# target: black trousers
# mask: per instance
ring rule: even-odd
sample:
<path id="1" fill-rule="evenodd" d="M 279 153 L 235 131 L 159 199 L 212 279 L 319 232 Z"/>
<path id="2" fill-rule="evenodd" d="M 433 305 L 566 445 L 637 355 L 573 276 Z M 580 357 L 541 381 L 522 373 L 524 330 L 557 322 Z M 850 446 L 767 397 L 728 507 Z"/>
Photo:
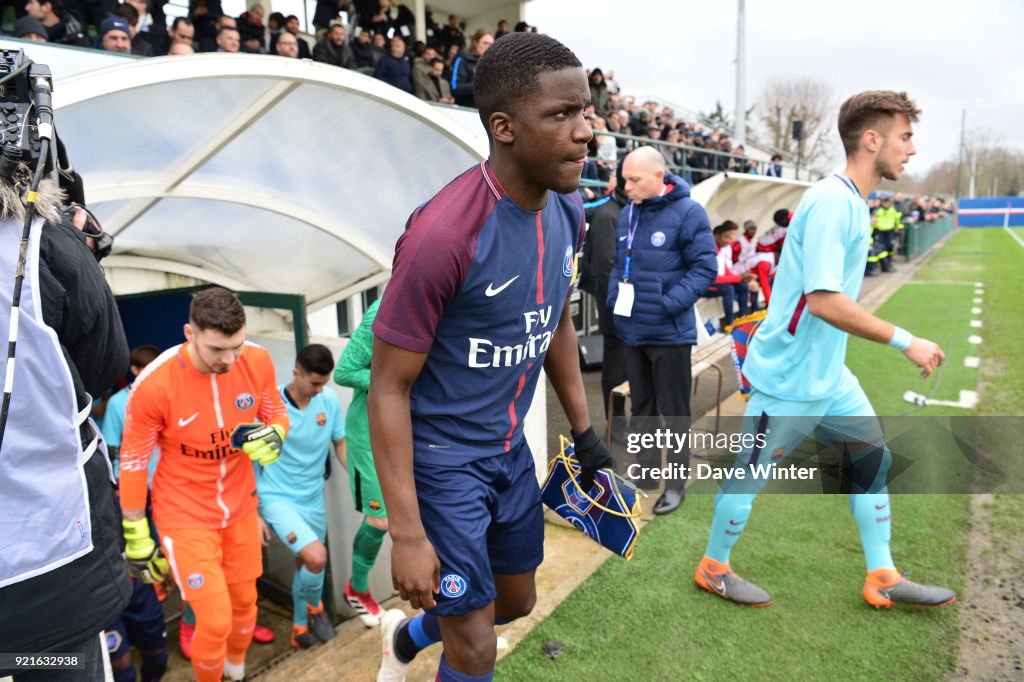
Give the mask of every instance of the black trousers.
<path id="1" fill-rule="evenodd" d="M 612 389 L 627 380 L 627 374 L 625 354 L 625 344 L 613 334 L 603 334 L 603 352 L 601 386 L 605 412 L 603 414 L 608 415 L 608 406 L 609 396 Z M 625 417 L 624 400 L 616 399 L 613 408 L 613 417 Z"/>
<path id="2" fill-rule="evenodd" d="M 690 362 L 692 346 L 625 346 L 627 374 L 629 379 L 632 408 L 631 433 L 653 433 L 660 428 L 666 428 L 676 433 L 687 433 L 690 422 L 691 367 Z M 667 452 L 667 463 L 689 466 L 690 452 L 688 447 L 684 447 L 678 452 L 671 448 Z M 681 488 L 684 482 L 680 479 L 671 479 L 666 486 Z"/>

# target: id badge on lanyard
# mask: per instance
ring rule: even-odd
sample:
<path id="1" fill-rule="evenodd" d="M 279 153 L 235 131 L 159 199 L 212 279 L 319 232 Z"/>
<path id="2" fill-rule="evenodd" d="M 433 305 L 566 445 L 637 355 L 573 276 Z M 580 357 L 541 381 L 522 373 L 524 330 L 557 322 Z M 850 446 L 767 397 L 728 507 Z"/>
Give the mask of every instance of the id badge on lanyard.
<path id="1" fill-rule="evenodd" d="M 630 281 L 631 258 L 632 246 L 639 221 L 639 215 L 634 222 L 633 216 L 635 204 L 631 203 L 629 207 L 628 221 L 629 229 L 627 238 L 626 253 L 622 280 L 618 286 L 618 292 L 612 314 L 624 317 L 630 317 L 635 298 L 634 286 Z"/>

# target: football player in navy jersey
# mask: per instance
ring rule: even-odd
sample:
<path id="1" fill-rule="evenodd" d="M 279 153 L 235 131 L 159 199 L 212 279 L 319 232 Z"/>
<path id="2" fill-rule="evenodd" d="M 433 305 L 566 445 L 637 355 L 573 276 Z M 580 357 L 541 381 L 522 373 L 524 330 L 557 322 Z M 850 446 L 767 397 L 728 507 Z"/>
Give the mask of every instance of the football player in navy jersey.
<path id="1" fill-rule="evenodd" d="M 583 209 L 576 192 L 592 133 L 582 113 L 590 101 L 587 77 L 577 57 L 560 42 L 541 34 L 519 33 L 502 37 L 481 57 L 474 77 L 474 96 L 490 141 L 489 159 L 463 173 L 413 213 L 396 247 L 393 274 L 376 317 L 368 409 L 375 463 L 389 515 L 393 581 L 401 596 L 424 613 L 408 620 L 396 609 L 383 617 L 384 654 L 378 680 L 403 680 L 408 664 L 420 649 L 443 640 L 438 680 L 481 681 L 493 679 L 497 642 L 493 626 L 529 614 L 536 600 L 534 574 L 543 557 L 543 513 L 532 456 L 521 426 L 543 367 L 569 419 L 586 490 L 592 485 L 595 470 L 612 465 L 611 454 L 591 426 L 579 364 L 576 336 L 566 304 L 585 230 Z"/>

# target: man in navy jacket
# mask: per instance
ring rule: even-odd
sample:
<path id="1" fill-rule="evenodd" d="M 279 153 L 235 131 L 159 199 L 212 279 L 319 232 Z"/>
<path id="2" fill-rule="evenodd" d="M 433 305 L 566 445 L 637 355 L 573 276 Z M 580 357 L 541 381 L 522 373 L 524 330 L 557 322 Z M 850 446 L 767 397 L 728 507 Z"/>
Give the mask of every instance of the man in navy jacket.
<path id="1" fill-rule="evenodd" d="M 664 158 L 654 147 L 640 147 L 625 157 L 623 171 L 626 193 L 633 203 L 621 211 L 617 227 L 616 256 L 609 283 L 607 305 L 612 309 L 619 338 L 626 344 L 626 364 L 632 399 L 633 430 L 645 434 L 663 426 L 677 433 L 685 433 L 689 427 L 691 381 L 690 354 L 697 337 L 694 307 L 701 294 L 713 283 L 717 273 L 714 242 L 706 210 L 690 197 L 690 188 L 680 177 L 667 173 Z M 666 489 L 654 507 L 654 514 L 668 514 L 682 503 L 685 482 L 678 465 L 689 466 L 689 449 L 679 452 L 669 451 L 669 464 L 674 466 L 675 476 L 666 480 Z"/>

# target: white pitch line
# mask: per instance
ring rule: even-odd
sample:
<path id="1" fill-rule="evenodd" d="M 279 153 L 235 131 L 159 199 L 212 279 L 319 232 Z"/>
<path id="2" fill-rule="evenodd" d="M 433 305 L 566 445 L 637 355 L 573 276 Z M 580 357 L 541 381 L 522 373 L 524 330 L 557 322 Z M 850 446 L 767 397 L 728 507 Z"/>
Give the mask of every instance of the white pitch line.
<path id="1" fill-rule="evenodd" d="M 979 307 L 972 307 L 971 309 L 971 313 L 975 315 L 979 315 L 982 314 L 982 309 Z"/>
<path id="2" fill-rule="evenodd" d="M 983 299 L 980 297 L 977 297 L 973 298 L 973 303 L 978 304 L 979 304 L 983 303 Z"/>
<path id="3" fill-rule="evenodd" d="M 975 282 L 974 285 L 976 287 L 983 287 L 985 286 L 984 282 Z"/>
<path id="4" fill-rule="evenodd" d="M 981 320 L 973 319 L 969 321 L 972 328 L 978 329 L 982 328 L 983 324 Z"/>
<path id="5" fill-rule="evenodd" d="M 974 290 L 974 294 L 977 295 L 983 295 L 984 293 L 984 289 L 978 288 Z"/>
<path id="6" fill-rule="evenodd" d="M 968 368 L 978 368 L 980 365 L 980 358 L 973 356 L 966 356 L 964 359 L 964 366 Z"/>
<path id="7" fill-rule="evenodd" d="M 1004 225 L 1004 230 L 1024 249 L 1024 241 L 1012 230 L 1008 226 Z"/>
<path id="8" fill-rule="evenodd" d="M 931 405 L 936 406 L 944 406 L 961 408 L 966 409 L 974 409 L 980 400 L 976 391 L 964 390 L 959 390 L 959 400 L 953 401 L 929 398 L 923 395 L 908 390 L 903 395 L 904 400 L 922 407 Z"/>
<path id="9" fill-rule="evenodd" d="M 980 345 L 982 342 L 982 336 L 972 335 L 968 337 L 968 343 L 975 345 Z"/>

